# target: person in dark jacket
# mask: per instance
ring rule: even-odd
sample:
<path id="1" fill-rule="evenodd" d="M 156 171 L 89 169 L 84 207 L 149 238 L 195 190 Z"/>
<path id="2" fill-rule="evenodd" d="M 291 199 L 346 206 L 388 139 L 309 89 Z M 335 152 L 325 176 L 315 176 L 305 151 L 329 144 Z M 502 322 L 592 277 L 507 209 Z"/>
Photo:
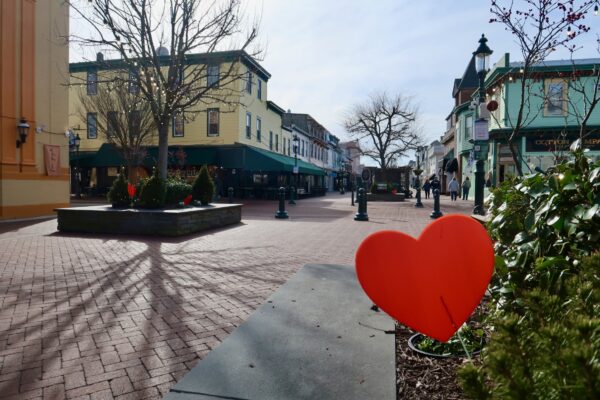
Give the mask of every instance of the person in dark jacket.
<path id="1" fill-rule="evenodd" d="M 424 183 L 423 188 L 423 189 L 425 193 L 425 198 L 427 199 L 431 198 L 430 197 L 431 184 L 429 180 L 428 180 Z"/>

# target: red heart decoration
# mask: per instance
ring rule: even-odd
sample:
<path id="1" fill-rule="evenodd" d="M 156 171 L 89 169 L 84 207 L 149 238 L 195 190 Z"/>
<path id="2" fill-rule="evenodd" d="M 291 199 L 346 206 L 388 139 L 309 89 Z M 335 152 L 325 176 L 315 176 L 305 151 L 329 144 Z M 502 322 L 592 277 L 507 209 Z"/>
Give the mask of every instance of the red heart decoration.
<path id="1" fill-rule="evenodd" d="M 494 264 L 494 253 L 492 243 L 484 227 L 472 218 L 461 215 L 450 215 L 443 217 L 428 225 L 417 239 L 398 231 L 381 231 L 370 235 L 361 243 L 356 254 L 356 269 L 359 282 L 370 299 L 392 317 L 412 329 L 445 343 L 463 324 L 480 302 L 492 276 Z"/>

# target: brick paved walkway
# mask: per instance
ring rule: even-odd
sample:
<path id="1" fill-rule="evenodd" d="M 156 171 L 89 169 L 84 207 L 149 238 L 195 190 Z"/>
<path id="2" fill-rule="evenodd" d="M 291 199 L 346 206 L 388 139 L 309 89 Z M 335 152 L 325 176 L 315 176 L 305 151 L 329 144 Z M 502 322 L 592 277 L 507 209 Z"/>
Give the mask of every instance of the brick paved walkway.
<path id="1" fill-rule="evenodd" d="M 289 208 L 290 220 L 274 219 L 276 202 L 250 202 L 244 206 L 241 225 L 179 240 L 164 241 L 137 237 L 79 236 L 56 233 L 56 220 L 0 223 L 0 398 L 87 399 L 114 398 L 123 399 L 160 398 L 182 376 L 222 340 L 298 269 L 306 263 L 352 264 L 355 250 L 366 234 L 383 229 L 397 229 L 416 236 L 430 220 L 431 200 L 424 200 L 425 209 L 414 209 L 414 200 L 404 203 L 369 203 L 370 222 L 354 222 L 349 195 L 330 194 L 325 197 L 299 201 L 297 206 Z M 470 213 L 472 202 L 457 201 L 451 204 L 448 198 L 442 197 L 443 213 Z"/>

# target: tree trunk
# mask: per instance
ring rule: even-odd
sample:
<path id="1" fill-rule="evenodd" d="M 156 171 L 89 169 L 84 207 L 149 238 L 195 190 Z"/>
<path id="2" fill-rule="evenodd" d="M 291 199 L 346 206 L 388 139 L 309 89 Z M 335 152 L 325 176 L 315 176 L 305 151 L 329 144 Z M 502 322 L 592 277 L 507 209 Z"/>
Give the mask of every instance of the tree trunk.
<path id="1" fill-rule="evenodd" d="M 522 165 L 520 154 L 517 151 L 516 146 L 512 141 L 508 141 L 510 151 L 518 174 L 518 176 L 523 176 Z"/>
<path id="2" fill-rule="evenodd" d="M 168 157 L 168 124 L 164 122 L 161 126 L 159 123 L 159 136 L 158 159 L 158 169 L 161 179 L 167 179 Z"/>

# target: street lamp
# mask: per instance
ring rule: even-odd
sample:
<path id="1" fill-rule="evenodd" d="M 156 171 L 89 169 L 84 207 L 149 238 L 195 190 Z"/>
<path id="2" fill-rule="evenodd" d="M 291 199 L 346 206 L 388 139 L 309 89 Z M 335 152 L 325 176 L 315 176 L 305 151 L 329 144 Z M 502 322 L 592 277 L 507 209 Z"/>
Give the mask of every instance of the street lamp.
<path id="1" fill-rule="evenodd" d="M 81 139 L 78 133 L 77 133 L 75 138 L 74 141 L 74 146 L 76 150 L 76 158 L 77 160 L 75 169 L 76 191 L 76 198 L 79 199 L 81 198 L 80 179 L 79 157 L 79 151 L 81 140 Z"/>
<path id="2" fill-rule="evenodd" d="M 485 211 L 483 205 L 484 177 L 484 161 L 487 157 L 489 136 L 487 128 L 487 120 L 481 117 L 481 111 L 479 112 L 480 118 L 475 123 L 474 136 L 473 140 L 476 159 L 475 186 L 475 196 L 473 213 L 477 215 L 484 215 Z M 479 41 L 479 46 L 474 53 L 476 70 L 479 78 L 479 82 L 478 101 L 480 105 L 485 102 L 485 93 L 484 82 L 486 74 L 489 69 L 489 62 L 490 56 L 493 52 L 487 45 L 487 40 L 483 34 Z"/>
<path id="3" fill-rule="evenodd" d="M 422 208 L 423 206 L 422 202 L 421 201 L 421 191 L 420 176 L 422 172 L 421 168 L 420 167 L 420 161 L 422 152 L 424 149 L 424 147 L 420 146 L 416 148 L 417 154 L 417 168 L 414 172 L 416 176 L 416 202 L 414 206 L 418 208 Z"/>
<path id="4" fill-rule="evenodd" d="M 298 170 L 297 161 L 298 145 L 299 139 L 296 133 L 293 137 L 292 139 L 294 143 L 293 145 L 294 159 L 294 168 L 293 173 L 295 177 L 293 190 L 291 191 L 290 196 L 289 204 L 294 205 L 296 204 L 295 199 L 297 189 L 298 179 Z"/>
<path id="5" fill-rule="evenodd" d="M 29 125 L 26 120 L 25 117 L 21 117 L 21 118 L 18 125 L 17 126 L 19 137 L 16 142 L 16 147 L 18 148 L 27 141 L 26 140 L 26 139 L 28 135 L 30 126 Z"/>

